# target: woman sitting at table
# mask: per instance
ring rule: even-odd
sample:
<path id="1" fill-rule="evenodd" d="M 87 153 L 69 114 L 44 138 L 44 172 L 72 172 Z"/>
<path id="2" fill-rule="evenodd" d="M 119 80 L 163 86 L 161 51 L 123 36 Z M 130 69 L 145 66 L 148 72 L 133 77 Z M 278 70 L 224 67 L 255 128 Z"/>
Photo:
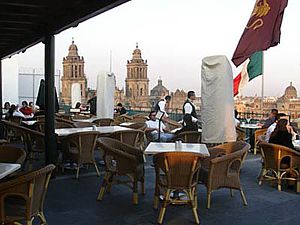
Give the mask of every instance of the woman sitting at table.
<path id="1" fill-rule="evenodd" d="M 271 133 L 269 141 L 269 143 L 277 144 L 285 146 L 292 149 L 296 149 L 295 148 L 292 142 L 292 138 L 294 133 L 293 129 L 289 124 L 288 120 L 286 119 L 281 119 L 277 122 L 275 130 Z"/>
<path id="2" fill-rule="evenodd" d="M 32 108 L 28 106 L 28 105 L 27 101 L 23 101 L 22 103 L 22 107 L 20 108 L 20 112 L 24 114 L 25 115 L 32 115 L 33 113 Z"/>
<path id="3" fill-rule="evenodd" d="M 20 117 L 25 118 L 24 114 L 18 110 L 16 106 L 13 104 L 12 104 L 7 114 L 6 115 L 5 119 L 10 119 L 12 117 Z"/>

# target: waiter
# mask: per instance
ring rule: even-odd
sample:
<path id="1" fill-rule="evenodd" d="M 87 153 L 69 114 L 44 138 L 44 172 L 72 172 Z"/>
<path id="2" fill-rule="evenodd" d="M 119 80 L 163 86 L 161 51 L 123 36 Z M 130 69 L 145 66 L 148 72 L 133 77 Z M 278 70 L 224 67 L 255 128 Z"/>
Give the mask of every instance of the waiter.
<path id="1" fill-rule="evenodd" d="M 188 98 L 187 99 L 184 103 L 183 106 L 183 115 L 190 114 L 192 118 L 192 122 L 195 123 L 199 122 L 198 121 L 197 117 L 196 108 L 193 102 L 196 98 L 195 92 L 193 91 L 189 91 L 187 95 Z"/>
<path id="2" fill-rule="evenodd" d="M 166 112 L 166 104 L 170 104 L 169 103 L 171 100 L 171 96 L 167 95 L 164 99 L 159 100 L 155 106 L 155 110 L 156 112 L 160 111 L 164 113 L 164 116 L 168 117 L 167 113 Z"/>

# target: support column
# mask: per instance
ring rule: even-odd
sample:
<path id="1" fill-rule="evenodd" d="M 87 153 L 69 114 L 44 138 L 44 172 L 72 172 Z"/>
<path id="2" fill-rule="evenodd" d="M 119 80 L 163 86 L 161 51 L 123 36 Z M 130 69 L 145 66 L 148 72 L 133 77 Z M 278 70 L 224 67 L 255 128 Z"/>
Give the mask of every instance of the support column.
<path id="1" fill-rule="evenodd" d="M 3 97 L 2 92 L 2 61 L 0 58 L 0 107 L 1 105 L 0 114 L 1 121 L 2 119 L 2 114 L 3 116 L 2 108 L 3 106 L 2 95 Z M 0 138 L 3 138 L 4 134 L 4 128 L 2 122 L 0 124 Z"/>
<path id="2" fill-rule="evenodd" d="M 3 95 L 2 90 L 2 61 L 0 58 L 0 103 L 1 109 L 2 109 L 3 105 L 2 96 Z M 0 114 L 2 120 L 2 116 L 3 112 L 0 109 Z"/>
<path id="3" fill-rule="evenodd" d="M 55 82 L 54 78 L 55 58 L 55 48 L 54 35 L 47 35 L 44 42 L 45 46 L 45 163 L 48 164 L 52 163 L 55 164 L 57 163 L 58 155 L 56 144 L 55 127 L 55 88 L 54 84 Z"/>

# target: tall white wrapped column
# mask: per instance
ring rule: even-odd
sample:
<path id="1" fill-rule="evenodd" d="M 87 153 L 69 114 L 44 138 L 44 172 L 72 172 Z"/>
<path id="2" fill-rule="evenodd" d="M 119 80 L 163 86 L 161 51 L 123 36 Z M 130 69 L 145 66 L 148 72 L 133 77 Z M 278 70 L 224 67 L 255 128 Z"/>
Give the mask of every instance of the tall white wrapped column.
<path id="1" fill-rule="evenodd" d="M 236 132 L 234 120 L 234 111 L 233 88 L 233 77 L 231 65 L 226 56 L 212 56 L 203 58 L 201 72 L 201 97 L 202 103 L 201 108 L 202 130 L 202 141 L 205 143 L 216 143 L 231 142 L 236 140 Z"/>
<path id="2" fill-rule="evenodd" d="M 73 85 L 72 83 L 71 90 L 71 103 L 73 108 L 75 108 L 77 102 L 80 102 L 81 104 L 81 87 L 79 83 L 74 83 Z"/>
<path id="3" fill-rule="evenodd" d="M 113 118 L 114 112 L 114 101 L 115 81 L 115 77 L 113 73 L 103 72 L 97 76 L 97 117 L 100 118 Z"/>

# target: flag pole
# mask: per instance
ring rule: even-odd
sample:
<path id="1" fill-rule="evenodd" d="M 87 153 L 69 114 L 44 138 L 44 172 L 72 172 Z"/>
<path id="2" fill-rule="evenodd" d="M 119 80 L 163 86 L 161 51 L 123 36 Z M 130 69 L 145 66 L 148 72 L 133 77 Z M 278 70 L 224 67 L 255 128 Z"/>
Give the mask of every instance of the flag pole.
<path id="1" fill-rule="evenodd" d="M 262 76 L 262 80 L 261 85 L 262 83 L 261 92 L 261 119 L 263 119 L 263 108 L 264 92 L 264 51 L 262 51 L 262 74 L 261 78 Z"/>

